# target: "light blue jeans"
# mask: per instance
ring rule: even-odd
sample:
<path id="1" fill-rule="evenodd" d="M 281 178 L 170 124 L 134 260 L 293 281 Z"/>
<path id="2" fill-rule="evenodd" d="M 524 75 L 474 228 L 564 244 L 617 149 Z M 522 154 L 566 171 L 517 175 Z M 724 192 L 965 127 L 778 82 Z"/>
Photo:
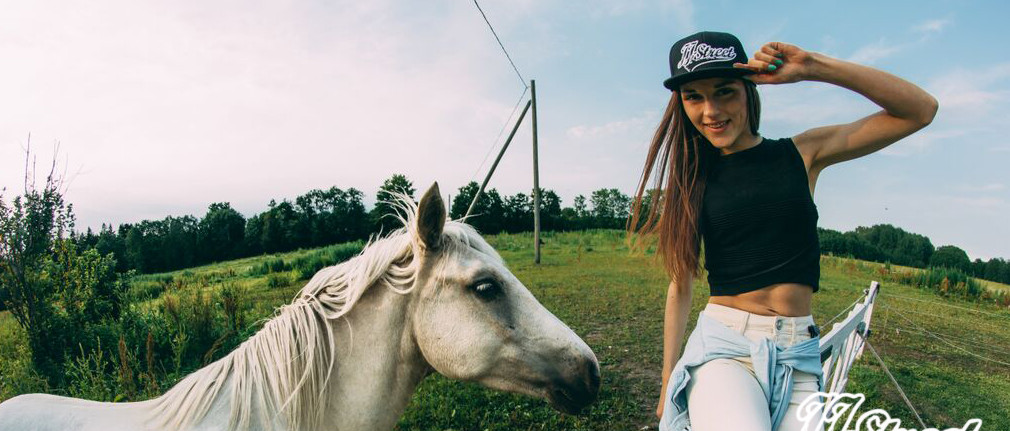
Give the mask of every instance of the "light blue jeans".
<path id="1" fill-rule="evenodd" d="M 750 356 L 726 359 L 714 359 L 690 370 L 691 378 L 687 385 L 688 409 L 693 431 L 772 431 L 768 401 L 757 381 Z M 709 303 L 702 312 L 708 317 L 717 320 L 747 338 L 756 341 L 762 338 L 770 338 L 778 345 L 785 348 L 811 338 L 809 327 L 815 324 L 812 316 L 791 317 L 763 316 L 716 304 Z M 810 395 L 818 392 L 818 376 L 796 370 L 793 375 L 793 392 L 787 412 L 777 431 L 799 431 L 804 429 L 805 423 L 799 420 L 797 413 L 801 404 Z M 818 426 L 805 431 L 822 430 Z"/>

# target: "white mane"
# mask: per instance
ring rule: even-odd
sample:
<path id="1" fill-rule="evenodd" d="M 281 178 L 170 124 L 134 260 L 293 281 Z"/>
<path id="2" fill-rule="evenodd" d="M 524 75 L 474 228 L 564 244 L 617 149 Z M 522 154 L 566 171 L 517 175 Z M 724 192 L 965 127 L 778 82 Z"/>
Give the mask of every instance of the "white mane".
<path id="1" fill-rule="evenodd" d="M 343 263 L 320 270 L 300 291 L 292 303 L 279 308 L 261 330 L 225 357 L 191 374 L 155 401 L 151 423 L 173 430 L 182 430 L 203 418 L 209 411 L 216 397 L 227 385 L 233 396 L 229 426 L 232 431 L 248 429 L 253 411 L 258 412 L 258 421 L 269 429 L 276 419 L 266 412 L 280 412 L 290 430 L 318 429 L 325 409 L 321 403 L 325 398 L 329 379 L 336 360 L 334 353 L 335 336 L 328 322 L 345 316 L 369 287 L 380 283 L 399 294 L 410 293 L 420 261 L 416 258 L 418 247 L 415 222 L 418 208 L 411 198 L 398 197 L 394 204 L 404 213 L 397 216 L 405 226 L 367 244 L 359 255 Z M 474 248 L 497 258 L 497 254 L 470 225 L 449 220 L 443 229 L 443 242 L 447 253 L 464 248 Z"/>

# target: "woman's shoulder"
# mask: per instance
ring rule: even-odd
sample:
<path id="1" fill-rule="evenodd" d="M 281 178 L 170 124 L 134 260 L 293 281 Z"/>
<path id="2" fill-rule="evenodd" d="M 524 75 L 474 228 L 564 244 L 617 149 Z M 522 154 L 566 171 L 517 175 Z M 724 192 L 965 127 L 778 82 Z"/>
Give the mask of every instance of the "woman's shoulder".
<path id="1" fill-rule="evenodd" d="M 769 147 L 791 154 L 796 154 L 802 156 L 802 150 L 794 139 L 793 137 L 783 137 L 781 138 L 765 138 Z"/>
<path id="2" fill-rule="evenodd" d="M 766 159 L 771 158 L 776 159 L 785 153 L 794 152 L 795 146 L 791 137 L 773 138 L 764 137 L 762 141 L 754 148 L 756 149 L 755 153 L 763 154 L 759 158 Z"/>
<path id="3" fill-rule="evenodd" d="M 766 137 L 764 139 L 765 143 L 771 144 L 773 146 L 783 146 L 786 144 L 791 144 L 795 146 L 794 142 L 793 137 L 770 138 Z"/>

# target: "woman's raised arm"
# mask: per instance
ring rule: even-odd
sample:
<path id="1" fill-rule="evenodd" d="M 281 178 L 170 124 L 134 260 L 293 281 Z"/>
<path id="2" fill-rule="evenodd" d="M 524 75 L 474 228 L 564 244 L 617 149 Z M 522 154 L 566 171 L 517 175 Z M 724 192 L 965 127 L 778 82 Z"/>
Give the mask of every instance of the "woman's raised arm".
<path id="1" fill-rule="evenodd" d="M 775 84 L 795 82 L 803 80 L 831 83 L 861 94 L 880 106 L 883 110 L 851 123 L 814 128 L 796 136 L 793 140 L 810 167 L 811 174 L 815 174 L 827 166 L 873 153 L 930 124 L 938 108 L 938 103 L 934 97 L 914 84 L 891 74 L 869 67 L 829 57 L 822 54 L 805 51 L 796 46 L 779 42 L 772 42 L 764 45 L 746 65 L 740 64 L 735 66 L 751 69 L 760 73 L 747 77 L 759 84 Z"/>

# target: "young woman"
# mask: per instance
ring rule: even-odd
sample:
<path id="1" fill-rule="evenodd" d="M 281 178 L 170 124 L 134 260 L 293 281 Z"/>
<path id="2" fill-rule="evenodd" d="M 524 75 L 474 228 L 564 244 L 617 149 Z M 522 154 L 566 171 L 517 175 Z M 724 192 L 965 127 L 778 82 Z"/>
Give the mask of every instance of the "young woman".
<path id="1" fill-rule="evenodd" d="M 768 42 L 749 60 L 737 38 L 727 33 L 701 32 L 678 41 L 670 51 L 671 77 L 663 83 L 673 93 L 650 147 L 635 202 L 653 202 L 648 207 L 636 204 L 631 224 L 639 234 L 655 234 L 660 255 L 671 278 L 667 293 L 664 329 L 663 383 L 657 412 L 662 430 L 720 431 L 725 430 L 801 430 L 803 425 L 796 413 L 802 401 L 822 387 L 818 330 L 811 315 L 811 299 L 819 287 L 819 248 L 816 231 L 817 213 L 812 197 L 818 176 L 825 167 L 875 152 L 928 125 L 936 113 L 938 102 L 921 88 L 885 72 L 811 52 L 786 43 Z M 783 84 L 803 81 L 821 81 L 853 90 L 879 105 L 883 110 L 851 123 L 810 129 L 791 138 L 769 139 L 758 134 L 760 107 L 756 84 Z M 691 303 L 693 279 L 698 275 L 702 242 L 711 296 L 681 353 Z"/>

